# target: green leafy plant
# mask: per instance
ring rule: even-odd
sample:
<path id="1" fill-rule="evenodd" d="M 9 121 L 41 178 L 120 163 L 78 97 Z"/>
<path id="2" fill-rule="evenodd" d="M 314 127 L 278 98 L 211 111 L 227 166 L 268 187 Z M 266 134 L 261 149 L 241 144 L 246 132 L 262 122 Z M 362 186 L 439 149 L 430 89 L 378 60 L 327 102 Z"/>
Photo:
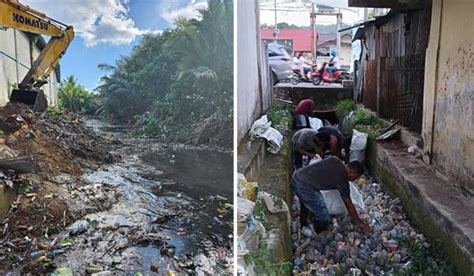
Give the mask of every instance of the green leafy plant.
<path id="1" fill-rule="evenodd" d="M 273 126 L 287 126 L 289 127 L 291 123 L 291 117 L 292 119 L 290 108 L 287 106 L 281 103 L 274 103 L 270 108 L 267 113 L 268 120 L 271 121 Z"/>
<path id="2" fill-rule="evenodd" d="M 347 99 L 345 100 L 339 101 L 336 106 L 336 112 L 338 116 L 341 120 L 352 111 L 356 109 L 356 106 L 353 100 Z"/>
<path id="3" fill-rule="evenodd" d="M 31 191 L 31 187 L 30 183 L 26 180 L 21 180 L 18 187 L 18 194 L 25 194 Z"/>
<path id="4" fill-rule="evenodd" d="M 416 239 L 408 237 L 403 237 L 399 243 L 400 247 L 406 248 L 411 256 L 411 265 L 407 268 L 399 267 L 393 270 L 393 275 L 453 275 L 450 267 L 446 265 L 446 261 L 440 258 L 436 261 L 429 257 L 428 248 L 424 247 L 421 242 Z"/>
<path id="5" fill-rule="evenodd" d="M 46 114 L 47 116 L 54 119 L 54 118 L 58 118 L 62 116 L 63 114 L 63 109 L 58 106 L 51 106 L 47 108 Z"/>
<path id="6" fill-rule="evenodd" d="M 258 250 L 248 253 L 244 255 L 244 260 L 247 265 L 254 264 L 254 270 L 257 275 L 268 275 L 272 276 L 283 275 L 287 275 L 291 273 L 292 266 L 291 262 L 282 262 L 275 264 L 270 261 L 272 258 L 272 253 L 267 244 L 265 240 L 260 237 L 259 242 Z"/>
<path id="7" fill-rule="evenodd" d="M 69 76 L 63 80 L 58 90 L 59 107 L 64 108 L 76 113 L 90 114 L 94 114 L 97 110 L 96 95 L 77 83 L 77 80 L 73 76 Z"/>
<path id="8" fill-rule="evenodd" d="M 350 117 L 345 117 L 347 121 L 344 123 L 345 131 L 351 135 L 353 128 L 361 132 L 368 134 L 368 139 L 374 139 L 378 137 L 382 132 L 383 128 L 377 117 L 371 114 L 367 113 L 361 108 L 356 107 L 355 111 Z M 340 107 L 341 110 L 348 111 L 349 104 L 341 104 Z"/>
<path id="9" fill-rule="evenodd" d="M 266 208 L 265 203 L 259 198 L 257 198 L 257 199 L 254 206 L 253 213 L 254 217 L 259 221 L 260 221 L 265 228 L 265 229 L 269 229 L 268 220 L 268 212 Z"/>

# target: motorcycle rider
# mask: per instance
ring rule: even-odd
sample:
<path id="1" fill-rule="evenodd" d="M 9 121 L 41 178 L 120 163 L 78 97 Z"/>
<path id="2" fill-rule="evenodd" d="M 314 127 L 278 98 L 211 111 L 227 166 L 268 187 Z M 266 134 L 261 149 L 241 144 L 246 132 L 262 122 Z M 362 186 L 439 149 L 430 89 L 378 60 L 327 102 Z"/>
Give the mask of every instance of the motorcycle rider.
<path id="1" fill-rule="evenodd" d="M 311 74 L 311 67 L 309 63 L 307 62 L 303 56 L 303 52 L 298 52 L 300 53 L 295 53 L 295 55 L 293 58 L 293 60 L 294 68 L 300 72 L 301 78 L 306 79 L 310 79 L 311 77 L 310 72 Z"/>
<path id="2" fill-rule="evenodd" d="M 331 74 L 338 69 L 336 65 L 337 63 L 337 50 L 335 49 L 331 49 L 331 54 L 330 52 L 331 58 L 328 63 L 328 64 L 325 69 Z"/>

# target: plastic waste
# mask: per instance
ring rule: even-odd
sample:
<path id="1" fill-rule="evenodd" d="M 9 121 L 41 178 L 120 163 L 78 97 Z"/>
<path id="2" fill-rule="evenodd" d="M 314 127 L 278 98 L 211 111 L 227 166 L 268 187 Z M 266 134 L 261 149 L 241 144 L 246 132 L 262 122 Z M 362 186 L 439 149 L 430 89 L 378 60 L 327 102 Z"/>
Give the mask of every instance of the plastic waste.
<path id="1" fill-rule="evenodd" d="M 410 269 L 411 264 L 412 252 L 401 245 L 400 240 L 407 237 L 414 240 L 426 248 L 429 246 L 424 236 L 416 232 L 407 220 L 398 198 L 392 198 L 383 192 L 381 184 L 371 182 L 370 178 L 366 178 L 370 182 L 358 189 L 364 202 L 365 212 L 360 214 L 360 217 L 371 225 L 371 232 L 367 234 L 363 233 L 359 227 L 353 223 L 347 214 L 333 217 L 328 230 L 315 235 L 309 235 L 311 231 L 311 225 L 302 227 L 298 224 L 300 207 L 299 199 L 294 195 L 292 205 L 292 242 L 295 255 L 293 272 L 298 275 L 333 275 L 337 274 L 346 275 L 390 275 L 394 268 Z M 430 260 L 435 266 L 434 260 Z"/>
<path id="2" fill-rule="evenodd" d="M 265 138 L 269 146 L 267 149 L 270 153 L 277 154 L 280 149 L 282 145 L 283 141 L 283 135 L 275 129 L 271 127 L 271 122 L 268 122 L 267 115 L 263 115 L 260 119 L 256 120 L 252 126 L 249 132 L 250 139 L 253 140 L 257 138 Z"/>
<path id="3" fill-rule="evenodd" d="M 323 121 L 320 119 L 316 117 L 308 117 L 310 125 L 310 126 L 312 129 L 316 129 L 316 130 L 324 126 Z"/>
<path id="4" fill-rule="evenodd" d="M 352 161 L 360 161 L 360 162 L 364 161 L 365 157 L 365 151 L 367 144 L 368 135 L 365 133 L 360 132 L 354 129 L 353 131 L 351 143 L 350 148 L 350 155 L 349 160 Z"/>
<path id="5" fill-rule="evenodd" d="M 73 276 L 73 273 L 71 269 L 67 267 L 60 267 L 62 268 L 58 268 L 50 275 L 53 276 Z"/>
<path id="6" fill-rule="evenodd" d="M 87 231 L 89 224 L 86 220 L 79 220 L 74 223 L 67 228 L 68 231 L 71 236 L 77 235 Z"/>
<path id="7" fill-rule="evenodd" d="M 248 182 L 245 177 L 241 174 L 239 174 L 239 196 L 243 198 L 245 198 L 254 202 L 256 201 L 257 197 L 258 190 L 258 186 L 257 182 Z"/>
<path id="8" fill-rule="evenodd" d="M 321 191 L 330 215 L 339 215 L 346 214 L 347 210 L 338 190 L 328 190 L 326 191 Z M 362 213 L 365 212 L 365 206 L 363 198 L 356 185 L 352 182 L 349 183 L 350 189 L 350 193 L 351 199 L 358 213 Z"/>

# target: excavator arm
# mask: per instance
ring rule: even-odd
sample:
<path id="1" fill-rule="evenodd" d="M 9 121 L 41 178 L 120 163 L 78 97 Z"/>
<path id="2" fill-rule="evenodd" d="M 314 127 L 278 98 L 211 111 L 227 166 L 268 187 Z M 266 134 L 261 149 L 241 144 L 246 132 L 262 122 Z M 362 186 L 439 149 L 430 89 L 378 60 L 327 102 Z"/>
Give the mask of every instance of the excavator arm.
<path id="1" fill-rule="evenodd" d="M 18 85 L 19 89 L 12 91 L 11 101 L 18 101 L 34 106 L 35 111 L 44 111 L 48 105 L 43 93 L 38 89 L 45 83 L 47 78 L 57 65 L 60 59 L 74 38 L 74 30 L 72 26 L 68 26 L 50 18 L 44 14 L 18 2 L 17 0 L 0 0 L 0 25 L 4 27 L 16 29 L 37 34 L 52 36 L 24 78 Z M 42 93 L 42 97 L 40 106 L 36 103 L 38 95 Z"/>

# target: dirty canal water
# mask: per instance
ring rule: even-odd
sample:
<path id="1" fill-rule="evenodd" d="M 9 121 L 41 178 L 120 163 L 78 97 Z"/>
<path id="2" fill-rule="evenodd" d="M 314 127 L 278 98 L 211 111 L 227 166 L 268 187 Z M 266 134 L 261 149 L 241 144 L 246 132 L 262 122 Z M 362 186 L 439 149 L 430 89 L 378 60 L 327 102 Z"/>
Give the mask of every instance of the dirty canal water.
<path id="1" fill-rule="evenodd" d="M 201 274 L 224 274 L 231 270 L 232 256 L 232 215 L 233 211 L 232 194 L 232 154 L 203 148 L 178 145 L 164 145 L 153 140 L 128 138 L 126 128 L 103 125 L 101 121 L 89 119 L 86 123 L 96 131 L 111 138 L 117 145 L 114 153 L 122 157 L 119 162 L 86 172 L 84 176 L 86 181 L 98 187 L 109 187 L 117 192 L 109 199 L 116 201 L 109 210 L 89 214 L 70 225 L 68 229 L 60 234 L 59 240 L 72 242 L 71 247 L 54 259 L 58 267 L 67 267 L 80 274 L 107 271 L 129 275 L 133 275 L 137 272 L 145 273 L 156 272 L 163 275 Z"/>

